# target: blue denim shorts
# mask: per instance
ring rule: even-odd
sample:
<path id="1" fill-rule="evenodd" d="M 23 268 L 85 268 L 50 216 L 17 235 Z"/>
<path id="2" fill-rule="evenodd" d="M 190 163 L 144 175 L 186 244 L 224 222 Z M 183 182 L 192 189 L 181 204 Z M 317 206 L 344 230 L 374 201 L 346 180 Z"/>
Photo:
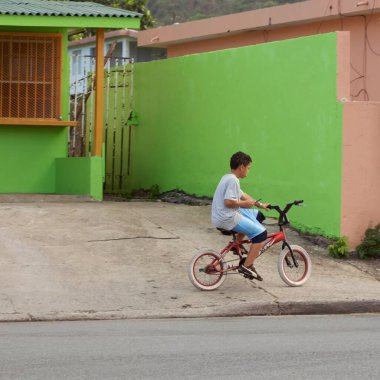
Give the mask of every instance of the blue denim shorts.
<path id="1" fill-rule="evenodd" d="M 247 236 L 250 240 L 261 234 L 265 232 L 266 230 L 262 224 L 256 219 L 258 214 L 258 209 L 251 209 L 239 208 L 239 212 L 242 216 L 242 220 L 232 229 L 239 233 L 241 233 Z"/>

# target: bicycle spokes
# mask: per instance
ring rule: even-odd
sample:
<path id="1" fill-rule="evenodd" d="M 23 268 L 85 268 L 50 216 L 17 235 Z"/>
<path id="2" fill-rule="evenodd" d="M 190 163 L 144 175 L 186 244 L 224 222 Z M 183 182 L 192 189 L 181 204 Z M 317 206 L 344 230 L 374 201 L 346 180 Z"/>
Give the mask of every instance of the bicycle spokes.
<path id="1" fill-rule="evenodd" d="M 204 252 L 196 255 L 194 257 L 189 268 L 188 274 L 191 281 L 195 286 L 203 290 L 212 290 L 217 288 L 225 279 L 225 272 L 226 265 L 223 260 L 220 254 L 212 252 Z"/>

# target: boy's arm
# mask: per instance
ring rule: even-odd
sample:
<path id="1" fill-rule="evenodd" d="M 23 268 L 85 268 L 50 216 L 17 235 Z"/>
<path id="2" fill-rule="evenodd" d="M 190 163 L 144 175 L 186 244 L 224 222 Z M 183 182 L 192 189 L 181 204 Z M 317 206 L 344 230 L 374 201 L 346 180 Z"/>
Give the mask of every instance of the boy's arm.
<path id="1" fill-rule="evenodd" d="M 249 200 L 253 202 L 253 205 L 259 208 L 268 209 L 269 203 L 262 203 L 258 200 L 254 200 L 251 196 L 243 192 L 242 193 L 241 199 L 244 201 L 245 200 Z M 249 206 L 252 207 L 254 206 Z"/>
<path id="2" fill-rule="evenodd" d="M 225 206 L 229 208 L 251 208 L 256 205 L 257 205 L 257 201 L 255 201 L 252 197 L 247 194 L 241 191 L 241 195 L 239 200 L 231 199 L 225 199 L 224 202 Z"/>
<path id="3" fill-rule="evenodd" d="M 242 191 L 241 199 L 244 200 L 250 200 L 254 202 L 258 202 L 255 200 L 249 195 L 243 192 Z"/>
<path id="4" fill-rule="evenodd" d="M 243 200 L 242 197 L 240 200 L 226 199 L 224 201 L 224 205 L 229 208 L 250 208 L 254 206 L 255 204 L 256 203 L 252 200 L 254 199 L 247 199 Z"/>
<path id="5" fill-rule="evenodd" d="M 269 203 L 262 203 L 257 200 L 255 200 L 251 197 L 247 195 L 246 196 L 242 196 L 240 200 L 226 199 L 224 201 L 224 205 L 229 208 L 251 208 L 254 206 L 264 209 L 268 209 Z"/>

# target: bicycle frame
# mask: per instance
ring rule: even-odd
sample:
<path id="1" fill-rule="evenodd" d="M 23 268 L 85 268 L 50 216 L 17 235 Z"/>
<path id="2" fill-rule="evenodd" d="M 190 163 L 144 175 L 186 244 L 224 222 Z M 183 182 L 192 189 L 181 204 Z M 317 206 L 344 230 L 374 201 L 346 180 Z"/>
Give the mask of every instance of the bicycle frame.
<path id="1" fill-rule="evenodd" d="M 214 290 L 223 282 L 227 274 L 242 274 L 239 267 L 244 264 L 246 259 L 249 255 L 249 250 L 246 244 L 252 245 L 251 241 L 247 239 L 242 240 L 238 240 L 239 235 L 236 231 L 217 228 L 225 235 L 232 235 L 232 239 L 222 250 L 217 253 L 213 251 L 207 251 L 196 254 L 192 260 L 190 269 L 188 273 L 190 280 L 194 285 L 202 290 Z M 279 230 L 268 234 L 266 239 L 263 243 L 258 256 L 260 256 L 268 250 L 274 245 L 282 242 L 282 248 L 277 261 L 278 271 L 283 281 L 290 286 L 300 286 L 307 281 L 310 274 L 311 263 L 308 254 L 303 248 L 296 245 L 292 246 L 287 242 L 287 238 L 284 226 L 289 224 L 287 213 L 293 205 L 300 205 L 304 201 L 295 201 L 287 204 L 283 210 L 278 205 L 271 205 L 267 208 L 276 210 L 280 216 L 277 223 Z M 300 268 L 302 277 L 295 279 L 289 276 L 291 268 Z M 216 275 L 218 279 L 214 282 L 209 282 L 207 275 Z M 206 273 L 206 280 L 202 280 L 197 274 L 198 271 Z M 235 257 L 229 256 L 227 261 L 226 257 L 231 251 Z M 295 271 L 291 273 L 299 273 Z"/>
<path id="2" fill-rule="evenodd" d="M 298 263 L 294 256 L 293 251 L 286 239 L 286 234 L 283 226 L 290 223 L 289 222 L 287 217 L 287 213 L 293 205 L 298 205 L 304 202 L 302 201 L 295 201 L 292 203 L 287 204 L 284 210 L 282 210 L 277 206 L 270 206 L 270 208 L 275 210 L 279 212 L 280 216 L 278 223 L 279 228 L 278 232 L 268 234 L 268 238 L 260 251 L 258 257 L 262 255 L 266 251 L 274 245 L 280 242 L 283 242 L 282 249 L 287 247 L 290 251 L 293 262 L 296 267 L 298 267 Z M 239 241 L 237 238 L 237 232 L 231 232 L 233 239 L 220 253 L 222 261 L 227 254 L 227 253 L 231 251 L 238 255 L 241 261 L 243 258 L 243 254 L 248 254 L 247 250 L 244 246 L 244 244 L 249 244 L 252 242 L 249 240 L 245 240 Z M 218 270 L 216 267 L 221 260 L 220 259 L 212 262 L 208 267 L 213 267 L 213 270 L 217 272 L 223 272 L 222 270 Z M 227 271 L 236 270 L 238 266 L 234 265 L 232 266 L 228 265 Z M 288 265 L 290 265 L 288 259 L 286 259 Z"/>
<path id="3" fill-rule="evenodd" d="M 248 253 L 247 249 L 244 246 L 244 244 L 251 244 L 251 240 L 243 240 L 241 241 L 237 240 L 236 233 L 233 233 L 233 239 L 220 253 L 222 259 L 231 251 L 238 255 L 240 259 L 243 259 L 243 255 Z M 285 231 L 281 227 L 280 231 L 274 233 L 268 234 L 268 238 L 261 250 L 258 256 L 260 256 L 266 251 L 274 245 L 280 242 L 283 242 L 283 249 L 286 245 L 291 251 L 290 245 L 287 243 Z M 220 260 L 216 260 L 208 266 L 212 266 L 214 270 L 218 272 L 223 272 L 217 269 Z M 236 270 L 239 265 L 228 265 L 227 270 L 228 271 Z"/>

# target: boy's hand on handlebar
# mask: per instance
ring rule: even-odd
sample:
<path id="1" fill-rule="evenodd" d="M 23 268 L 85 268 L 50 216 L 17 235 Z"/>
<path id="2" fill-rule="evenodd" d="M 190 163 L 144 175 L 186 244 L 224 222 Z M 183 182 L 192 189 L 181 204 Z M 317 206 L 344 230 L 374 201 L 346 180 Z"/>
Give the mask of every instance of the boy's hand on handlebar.
<path id="1" fill-rule="evenodd" d="M 262 209 L 268 210 L 270 206 L 270 203 L 262 203 L 257 200 L 256 202 L 255 200 L 255 206 Z"/>
<path id="2" fill-rule="evenodd" d="M 262 203 L 261 205 L 261 209 L 262 208 L 266 210 L 268 210 L 270 206 L 270 203 Z"/>

